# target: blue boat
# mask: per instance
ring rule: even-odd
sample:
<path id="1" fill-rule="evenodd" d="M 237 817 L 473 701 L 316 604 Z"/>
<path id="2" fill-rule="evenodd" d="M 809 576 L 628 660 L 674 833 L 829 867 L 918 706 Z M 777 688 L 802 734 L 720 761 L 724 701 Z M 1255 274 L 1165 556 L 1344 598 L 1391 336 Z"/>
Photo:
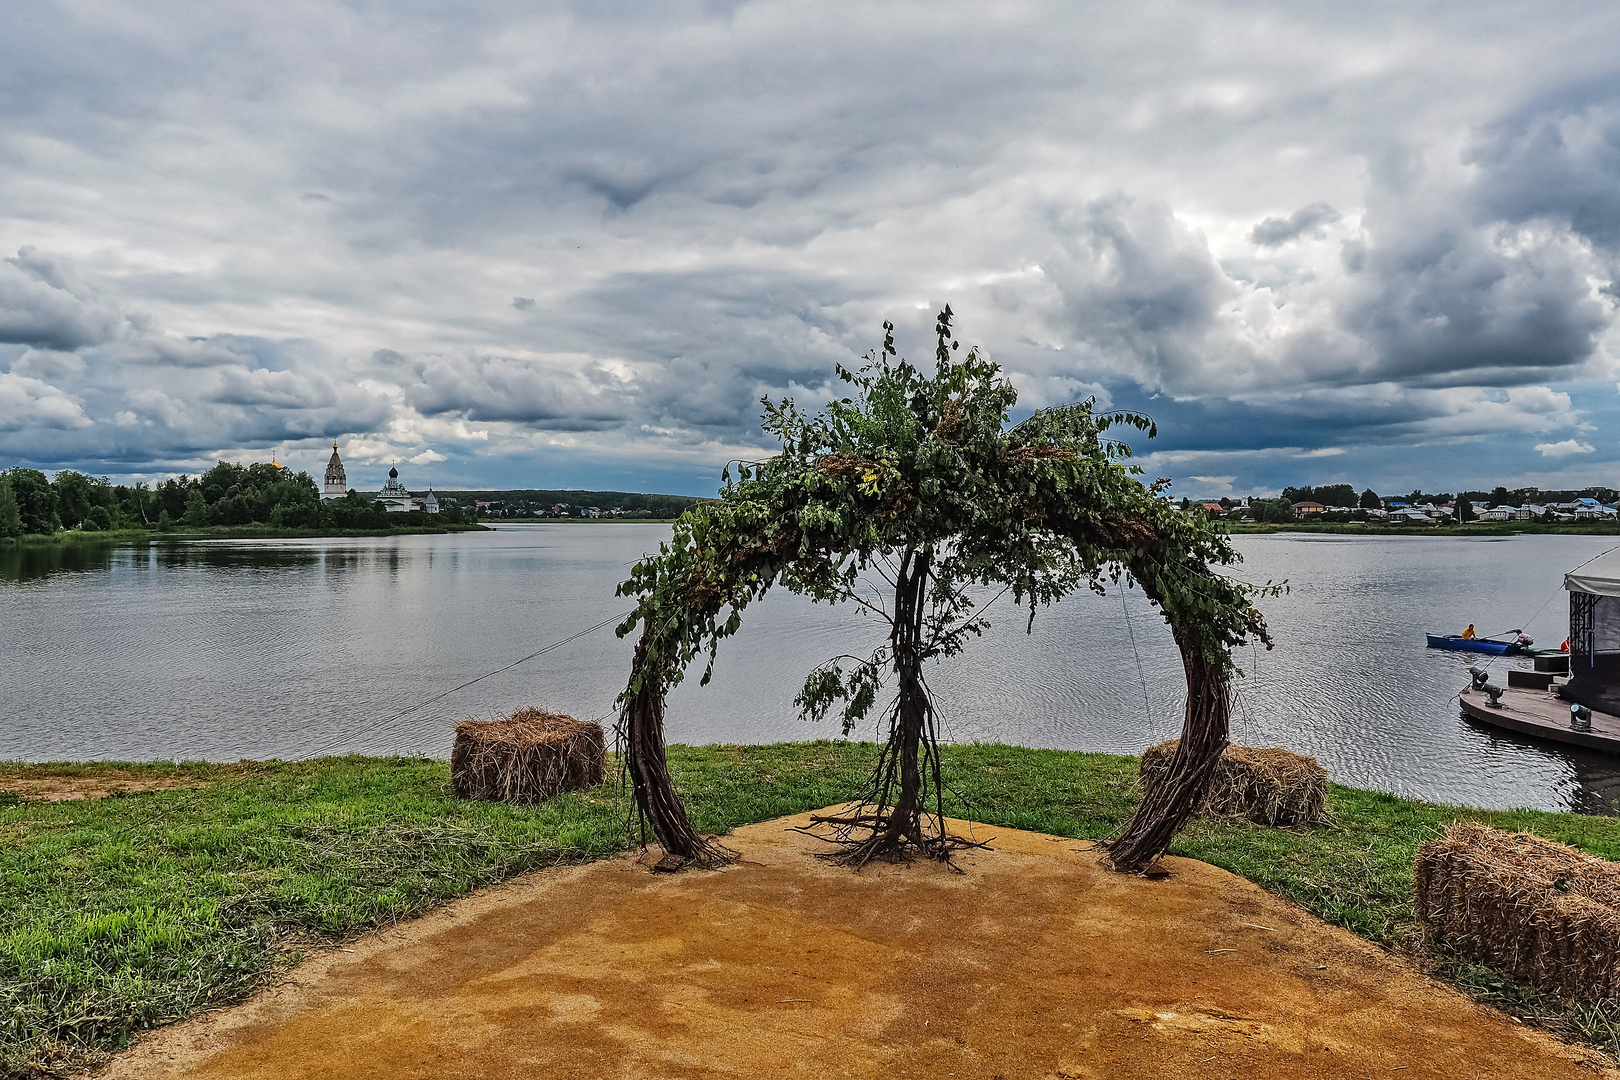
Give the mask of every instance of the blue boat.
<path id="1" fill-rule="evenodd" d="M 1500 655 L 1518 655 L 1524 651 L 1519 644 L 1481 639 L 1469 639 L 1456 635 L 1444 635 L 1426 634 L 1428 648 Z"/>

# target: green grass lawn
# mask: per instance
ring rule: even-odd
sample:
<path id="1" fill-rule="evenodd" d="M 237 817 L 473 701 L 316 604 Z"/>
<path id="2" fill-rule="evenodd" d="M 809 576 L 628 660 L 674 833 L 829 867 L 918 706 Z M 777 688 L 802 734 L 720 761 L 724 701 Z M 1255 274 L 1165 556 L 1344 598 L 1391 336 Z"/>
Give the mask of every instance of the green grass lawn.
<path id="1" fill-rule="evenodd" d="M 244 996 L 296 960 L 301 950 L 388 924 L 527 869 L 601 857 L 629 846 L 627 799 L 614 783 L 526 808 L 453 799 L 445 762 L 422 759 L 344 757 L 251 766 L 198 764 L 118 766 L 130 775 L 204 782 L 206 786 L 75 802 L 0 802 L 0 1076 L 29 1076 L 56 1063 L 82 1062 L 125 1044 L 133 1032 Z M 1416 847 L 1450 821 L 1467 818 L 1537 833 L 1610 858 L 1620 857 L 1620 819 L 1565 814 L 1473 811 L 1335 786 L 1329 795 L 1334 824 L 1296 832 L 1200 820 L 1185 832 L 1172 851 L 1220 865 L 1382 945 L 1412 954 L 1422 965 L 1521 1017 L 1612 1051 L 1615 1032 L 1604 1010 L 1562 1008 L 1483 970 L 1423 950 L 1410 903 Z M 945 748 L 945 774 L 955 796 L 947 811 L 996 825 L 1088 838 L 1106 838 L 1127 818 L 1137 801 L 1134 758 L 988 745 Z M 855 792 L 876 757 L 872 743 L 818 742 L 754 747 L 670 747 L 671 767 L 699 829 L 714 832 L 842 801 Z M 11 778 L 95 774 L 111 765 L 0 765 L 0 790 Z"/>

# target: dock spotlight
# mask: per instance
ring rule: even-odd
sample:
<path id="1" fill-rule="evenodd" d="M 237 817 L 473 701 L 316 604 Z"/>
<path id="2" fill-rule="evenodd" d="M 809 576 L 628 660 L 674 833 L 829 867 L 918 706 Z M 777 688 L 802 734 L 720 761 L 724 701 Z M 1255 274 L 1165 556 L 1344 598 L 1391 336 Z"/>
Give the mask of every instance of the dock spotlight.
<path id="1" fill-rule="evenodd" d="M 1592 713 L 1589 707 L 1578 704 L 1572 704 L 1570 711 L 1570 728 L 1575 731 L 1582 732 L 1590 732 L 1592 724 Z"/>
<path id="2" fill-rule="evenodd" d="M 1489 677 L 1488 672 L 1476 665 L 1477 666 L 1470 666 L 1468 670 L 1472 678 L 1472 688 L 1477 691 L 1484 689 Z"/>
<path id="3" fill-rule="evenodd" d="M 1488 703 L 1491 708 L 1504 708 L 1500 701 L 1501 696 L 1504 692 L 1504 688 L 1486 683 L 1481 689 L 1488 695 L 1490 699 Z"/>

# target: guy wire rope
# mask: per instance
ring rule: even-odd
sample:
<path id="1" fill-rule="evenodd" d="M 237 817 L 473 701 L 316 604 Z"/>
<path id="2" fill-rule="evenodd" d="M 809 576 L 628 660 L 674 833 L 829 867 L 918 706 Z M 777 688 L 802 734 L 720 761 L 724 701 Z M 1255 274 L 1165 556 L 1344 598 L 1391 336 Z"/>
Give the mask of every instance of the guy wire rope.
<path id="1" fill-rule="evenodd" d="M 411 713 L 450 695 L 512 669 L 527 661 L 559 648 L 608 625 L 621 621 L 631 613 L 632 608 L 559 640 L 503 666 L 428 698 L 377 722 L 347 733 L 334 740 L 317 747 L 308 757 L 317 757 L 362 735 L 367 734 L 394 723 Z"/>
<path id="2" fill-rule="evenodd" d="M 550 644 L 499 668 L 486 673 L 402 710 L 380 721 L 347 733 L 334 740 L 316 747 L 313 752 L 303 756 L 305 760 L 319 757 L 348 741 L 393 723 L 414 711 L 563 646 L 606 626 L 622 620 L 630 614 L 628 610 Z M 196 792 L 116 832 L 112 836 L 122 836 L 137 828 L 156 823 L 199 797 Z M 265 771 L 265 762 L 258 761 L 227 780 L 209 786 L 209 790 L 216 791 L 243 783 Z"/>

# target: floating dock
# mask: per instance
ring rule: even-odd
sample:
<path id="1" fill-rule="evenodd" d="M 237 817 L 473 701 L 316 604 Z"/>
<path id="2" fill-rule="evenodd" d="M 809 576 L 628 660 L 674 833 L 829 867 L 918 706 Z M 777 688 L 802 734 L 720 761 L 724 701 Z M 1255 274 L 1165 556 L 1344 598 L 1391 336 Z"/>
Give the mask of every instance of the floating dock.
<path id="1" fill-rule="evenodd" d="M 1620 754 L 1620 717 L 1592 709 L 1590 732 L 1577 731 L 1570 727 L 1571 703 L 1550 690 L 1509 686 L 1501 692 L 1500 707 L 1491 707 L 1488 694 L 1470 689 L 1460 692 L 1459 700 L 1464 716 L 1483 723 L 1528 735 L 1566 743 L 1613 754 Z"/>

